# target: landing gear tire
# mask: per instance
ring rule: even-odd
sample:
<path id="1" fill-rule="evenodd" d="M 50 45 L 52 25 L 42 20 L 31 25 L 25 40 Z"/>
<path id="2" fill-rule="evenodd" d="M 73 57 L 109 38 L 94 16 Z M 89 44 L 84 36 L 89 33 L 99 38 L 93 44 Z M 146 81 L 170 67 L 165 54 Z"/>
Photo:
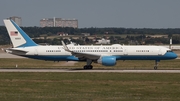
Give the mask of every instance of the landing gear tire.
<path id="1" fill-rule="evenodd" d="M 160 61 L 161 60 L 155 60 L 155 63 L 154 70 L 157 70 L 158 64 Z"/>
<path id="2" fill-rule="evenodd" d="M 157 66 L 154 66 L 154 70 L 157 70 Z"/>
<path id="3" fill-rule="evenodd" d="M 92 69 L 94 67 L 91 65 L 86 65 L 85 64 L 84 69 Z"/>
<path id="4" fill-rule="evenodd" d="M 93 68 L 92 64 L 91 66 L 92 60 L 90 59 L 85 60 L 87 61 L 87 63 L 84 67 L 84 69 L 92 69 Z"/>

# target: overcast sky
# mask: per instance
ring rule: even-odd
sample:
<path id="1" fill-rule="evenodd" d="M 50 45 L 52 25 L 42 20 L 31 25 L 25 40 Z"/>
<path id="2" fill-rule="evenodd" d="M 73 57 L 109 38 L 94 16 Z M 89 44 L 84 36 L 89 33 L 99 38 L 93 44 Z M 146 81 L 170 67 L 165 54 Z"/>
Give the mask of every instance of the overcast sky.
<path id="1" fill-rule="evenodd" d="M 18 16 L 22 18 L 22 26 L 40 26 L 40 19 L 45 18 L 52 18 L 54 17 L 67 19 L 71 19 L 76 18 L 78 21 L 79 28 L 83 28 L 96 27 L 100 28 L 107 27 L 113 27 L 136 28 L 180 28 L 180 0 L 1 0 L 0 5 L 0 25 L 4 25 L 3 19 L 7 18 L 11 16 Z"/>

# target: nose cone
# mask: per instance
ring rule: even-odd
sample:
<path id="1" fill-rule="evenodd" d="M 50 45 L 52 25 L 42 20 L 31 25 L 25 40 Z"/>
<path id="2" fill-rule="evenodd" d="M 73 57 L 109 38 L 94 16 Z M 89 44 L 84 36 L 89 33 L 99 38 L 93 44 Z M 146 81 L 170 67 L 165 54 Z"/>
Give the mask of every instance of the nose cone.
<path id="1" fill-rule="evenodd" d="M 166 58 L 169 59 L 174 59 L 178 57 L 176 53 L 172 52 L 167 52 L 165 55 Z"/>

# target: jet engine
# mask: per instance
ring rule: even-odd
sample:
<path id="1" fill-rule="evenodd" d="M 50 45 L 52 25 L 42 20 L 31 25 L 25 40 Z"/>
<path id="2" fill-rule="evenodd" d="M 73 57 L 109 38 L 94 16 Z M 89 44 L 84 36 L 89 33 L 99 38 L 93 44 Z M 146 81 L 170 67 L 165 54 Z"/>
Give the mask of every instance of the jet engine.
<path id="1" fill-rule="evenodd" d="M 114 56 L 101 56 L 97 61 L 97 63 L 101 63 L 103 65 L 108 66 L 112 66 L 116 65 L 116 57 Z"/>

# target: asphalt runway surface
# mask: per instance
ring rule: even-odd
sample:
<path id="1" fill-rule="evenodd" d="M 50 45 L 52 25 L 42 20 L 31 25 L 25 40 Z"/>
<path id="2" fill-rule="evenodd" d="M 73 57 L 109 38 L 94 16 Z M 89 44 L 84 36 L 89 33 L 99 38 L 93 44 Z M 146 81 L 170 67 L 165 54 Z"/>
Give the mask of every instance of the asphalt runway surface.
<path id="1" fill-rule="evenodd" d="M 92 68 L 92 70 L 76 69 L 0 69 L 0 72 L 97 72 L 112 73 L 180 73 L 180 70 L 93 70 Z"/>

